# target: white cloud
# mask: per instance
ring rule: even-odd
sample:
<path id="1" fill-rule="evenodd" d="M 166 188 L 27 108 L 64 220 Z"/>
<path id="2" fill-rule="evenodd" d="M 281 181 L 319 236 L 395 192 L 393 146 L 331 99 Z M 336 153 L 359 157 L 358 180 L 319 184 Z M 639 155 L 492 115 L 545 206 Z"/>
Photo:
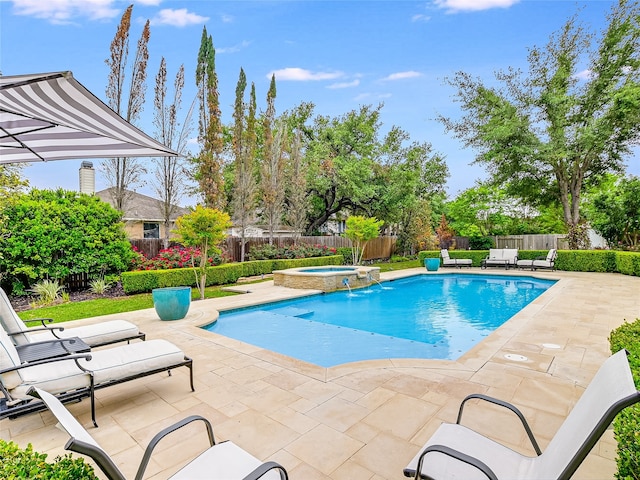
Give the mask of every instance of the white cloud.
<path id="1" fill-rule="evenodd" d="M 160 4 L 162 0 L 136 0 L 132 3 L 148 6 L 156 6 Z"/>
<path id="2" fill-rule="evenodd" d="M 339 78 L 343 76 L 343 72 L 313 72 L 309 70 L 295 67 L 289 67 L 282 69 L 276 70 L 268 73 L 266 77 L 270 79 L 274 74 L 277 81 L 308 81 L 331 80 Z"/>
<path id="3" fill-rule="evenodd" d="M 116 17 L 122 13 L 122 9 L 112 7 L 113 0 L 50 0 L 46 1 L 40 0 L 12 0 L 15 14 L 20 15 L 31 16 L 47 20 L 52 23 L 61 24 L 71 23 L 73 19 L 80 17 L 86 17 L 92 20 L 110 19 Z"/>
<path id="4" fill-rule="evenodd" d="M 385 81 L 393 81 L 411 78 L 415 78 L 423 75 L 419 72 L 413 71 L 407 71 L 403 72 L 399 72 L 391 74 L 381 80 Z"/>
<path id="5" fill-rule="evenodd" d="M 152 25 L 166 25 L 178 27 L 183 27 L 192 25 L 203 24 L 210 19 L 196 14 L 188 12 L 186 8 L 184 9 L 162 9 L 150 21 Z"/>
<path id="6" fill-rule="evenodd" d="M 592 76 L 594 75 L 592 71 L 588 69 L 579 72 L 574 75 L 574 78 L 581 80 L 589 80 L 594 77 Z"/>
<path id="7" fill-rule="evenodd" d="M 249 46 L 251 42 L 247 41 L 242 41 L 241 43 L 230 47 L 216 48 L 216 53 L 222 53 L 220 54 L 229 53 L 235 53 Z"/>
<path id="8" fill-rule="evenodd" d="M 464 11 L 479 11 L 494 8 L 507 8 L 519 2 L 521 0 L 434 0 L 435 5 L 440 8 L 445 9 L 448 13 L 452 13 Z"/>
<path id="9" fill-rule="evenodd" d="M 221 21 L 224 23 L 231 23 L 234 21 L 234 17 L 230 15 L 226 14 L 222 14 L 221 17 Z"/>
<path id="10" fill-rule="evenodd" d="M 332 89 L 339 89 L 355 87 L 359 85 L 360 83 L 360 79 L 356 79 L 350 82 L 340 82 L 329 85 L 327 88 Z"/>
<path id="11" fill-rule="evenodd" d="M 430 16 L 423 14 L 416 14 L 412 16 L 411 21 L 414 22 L 428 22 L 430 19 L 431 21 L 431 16 Z"/>

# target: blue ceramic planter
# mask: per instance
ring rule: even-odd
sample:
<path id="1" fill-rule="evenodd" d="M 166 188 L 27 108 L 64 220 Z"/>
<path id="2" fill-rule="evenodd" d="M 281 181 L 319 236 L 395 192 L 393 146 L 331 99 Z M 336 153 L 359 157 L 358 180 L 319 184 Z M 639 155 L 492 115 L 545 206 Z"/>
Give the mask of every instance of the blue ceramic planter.
<path id="1" fill-rule="evenodd" d="M 179 320 L 186 316 L 190 306 L 191 300 L 191 287 L 187 286 L 169 287 L 153 289 L 152 294 L 155 309 L 161 320 Z"/>
<path id="2" fill-rule="evenodd" d="M 425 266 L 428 271 L 437 271 L 440 265 L 440 259 L 438 258 L 426 258 L 424 261 Z"/>

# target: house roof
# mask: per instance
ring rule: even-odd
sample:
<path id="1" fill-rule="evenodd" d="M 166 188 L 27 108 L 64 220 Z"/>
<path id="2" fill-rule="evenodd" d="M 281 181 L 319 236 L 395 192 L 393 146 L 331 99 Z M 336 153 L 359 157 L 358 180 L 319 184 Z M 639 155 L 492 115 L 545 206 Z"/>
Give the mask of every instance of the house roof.
<path id="1" fill-rule="evenodd" d="M 125 210 L 123 213 L 123 221 L 129 221 L 164 222 L 162 212 L 162 201 L 133 191 L 127 190 L 129 197 L 126 203 Z M 95 193 L 101 200 L 106 202 L 113 206 L 115 205 L 112 193 L 114 186 Z M 182 215 L 189 213 L 189 209 L 175 205 L 175 211 L 171 216 L 172 221 Z"/>

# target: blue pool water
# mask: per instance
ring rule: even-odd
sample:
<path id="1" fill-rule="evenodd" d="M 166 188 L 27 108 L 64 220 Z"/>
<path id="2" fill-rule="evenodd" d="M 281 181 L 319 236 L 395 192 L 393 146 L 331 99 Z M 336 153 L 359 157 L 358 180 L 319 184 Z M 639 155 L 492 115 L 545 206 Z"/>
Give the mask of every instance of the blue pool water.
<path id="1" fill-rule="evenodd" d="M 545 291 L 555 282 L 527 277 L 462 274 L 421 275 L 384 283 L 351 292 L 340 291 L 230 311 L 221 313 L 218 321 L 204 328 L 210 331 L 308 362 L 326 367 L 362 360 L 393 358 L 419 358 L 455 360 Z"/>

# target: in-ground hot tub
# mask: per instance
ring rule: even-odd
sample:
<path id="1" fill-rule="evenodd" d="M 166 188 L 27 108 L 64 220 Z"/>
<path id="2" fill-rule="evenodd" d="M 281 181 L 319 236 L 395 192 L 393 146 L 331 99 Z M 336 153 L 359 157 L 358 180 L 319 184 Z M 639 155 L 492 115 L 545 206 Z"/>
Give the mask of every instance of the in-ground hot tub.
<path id="1" fill-rule="evenodd" d="M 380 267 L 350 266 L 319 266 L 317 267 L 304 267 L 273 271 L 274 285 L 300 289 L 309 289 L 320 290 L 326 292 L 342 289 L 358 288 L 368 286 L 375 282 L 379 282 L 380 276 Z"/>

